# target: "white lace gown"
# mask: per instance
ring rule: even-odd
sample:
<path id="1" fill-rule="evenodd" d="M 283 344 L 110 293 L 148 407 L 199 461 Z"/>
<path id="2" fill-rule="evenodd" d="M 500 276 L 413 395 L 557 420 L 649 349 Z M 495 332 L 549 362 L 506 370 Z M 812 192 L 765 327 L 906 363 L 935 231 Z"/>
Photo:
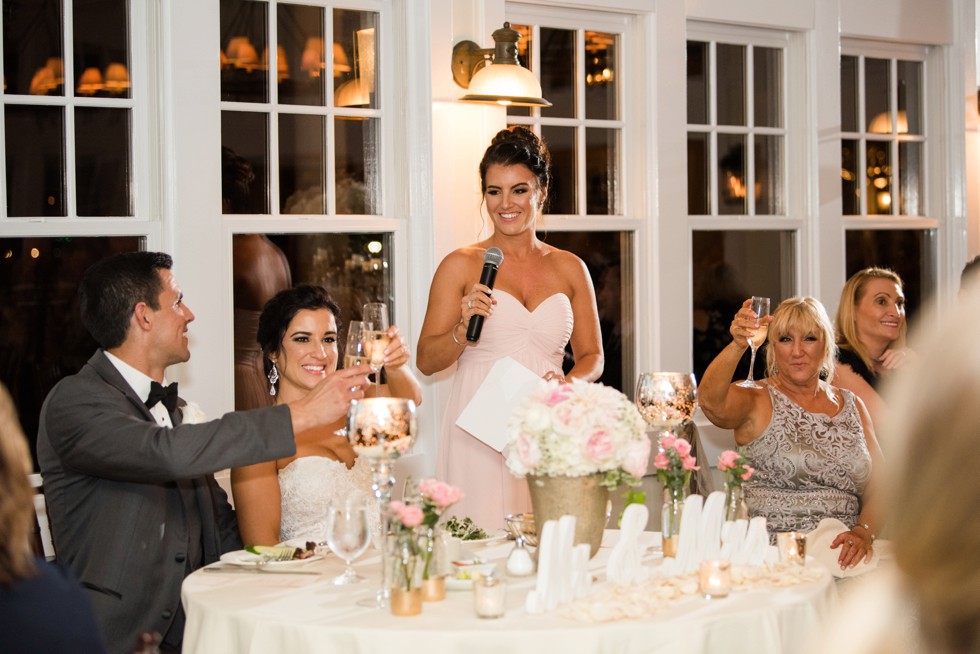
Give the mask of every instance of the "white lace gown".
<path id="1" fill-rule="evenodd" d="M 310 540 L 318 543 L 326 541 L 327 527 L 327 512 L 331 501 L 343 501 L 357 494 L 363 495 L 368 509 L 368 516 L 372 534 L 377 534 L 380 528 L 378 514 L 371 490 L 371 475 L 369 465 L 360 459 L 356 460 L 354 467 L 349 470 L 343 462 L 323 457 L 312 456 L 297 458 L 278 472 L 281 497 L 281 517 L 280 540 L 285 541 L 295 539 Z"/>

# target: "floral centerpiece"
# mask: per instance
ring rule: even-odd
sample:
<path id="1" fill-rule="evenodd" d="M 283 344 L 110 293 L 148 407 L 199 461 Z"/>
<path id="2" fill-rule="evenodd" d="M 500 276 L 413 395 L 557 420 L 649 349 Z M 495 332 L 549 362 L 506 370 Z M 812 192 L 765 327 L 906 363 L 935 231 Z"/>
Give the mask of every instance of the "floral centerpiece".
<path id="1" fill-rule="evenodd" d="M 696 463 L 696 459 L 691 453 L 691 445 L 687 440 L 667 434 L 663 437 L 660 444 L 662 449 L 653 460 L 657 477 L 664 487 L 664 498 L 662 518 L 663 556 L 676 556 L 677 541 L 684 498 L 689 485 L 691 473 L 699 469 Z"/>
<path id="2" fill-rule="evenodd" d="M 608 490 L 621 484 L 638 485 L 647 468 L 651 445 L 645 431 L 645 424 L 635 405 L 618 390 L 600 384 L 574 380 L 563 384 L 556 381 L 543 382 L 515 411 L 508 424 L 509 438 L 506 459 L 509 470 L 518 477 L 527 477 L 539 534 L 545 521 L 567 514 L 576 515 L 576 542 L 589 542 L 595 555 L 607 518 L 606 509 Z"/>
<path id="3" fill-rule="evenodd" d="M 749 480 L 755 471 L 749 464 L 748 460 L 738 453 L 731 450 L 726 450 L 719 456 L 718 469 L 725 473 L 726 499 L 725 503 L 726 521 L 748 518 L 748 512 L 744 502 L 744 496 L 742 486 L 744 482 Z"/>
<path id="4" fill-rule="evenodd" d="M 391 612 L 396 615 L 413 615 L 421 612 L 421 594 L 418 564 L 420 556 L 415 530 L 423 521 L 423 512 L 420 507 L 397 501 L 392 501 L 387 504 L 387 513 L 392 541 L 392 555 L 393 563 L 391 583 Z"/>
<path id="5" fill-rule="evenodd" d="M 436 528 L 441 517 L 448 508 L 462 499 L 463 493 L 459 488 L 434 479 L 424 479 L 419 484 L 421 502 L 422 520 L 419 529 L 419 542 L 423 560 L 422 580 L 423 586 L 423 599 L 430 601 L 439 601 L 445 598 L 445 581 L 439 573 L 439 566 L 436 560 Z"/>

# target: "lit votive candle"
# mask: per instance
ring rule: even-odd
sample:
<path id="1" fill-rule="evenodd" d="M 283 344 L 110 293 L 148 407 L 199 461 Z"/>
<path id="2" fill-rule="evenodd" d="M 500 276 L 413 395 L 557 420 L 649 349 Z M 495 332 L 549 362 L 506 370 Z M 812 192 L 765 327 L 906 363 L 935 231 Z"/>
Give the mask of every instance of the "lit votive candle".
<path id="1" fill-rule="evenodd" d="M 701 592 L 709 599 L 727 597 L 731 591 L 732 582 L 731 573 L 731 565 L 729 561 L 721 560 L 710 560 L 701 563 L 699 578 Z"/>
<path id="2" fill-rule="evenodd" d="M 504 614 L 504 609 L 506 593 L 506 581 L 500 577 L 477 575 L 473 582 L 474 609 L 477 616 L 481 618 L 501 618 Z"/>
<path id="3" fill-rule="evenodd" d="M 801 566 L 805 564 L 806 548 L 806 535 L 799 532 L 782 532 L 777 534 L 777 545 L 781 562 L 791 562 Z"/>

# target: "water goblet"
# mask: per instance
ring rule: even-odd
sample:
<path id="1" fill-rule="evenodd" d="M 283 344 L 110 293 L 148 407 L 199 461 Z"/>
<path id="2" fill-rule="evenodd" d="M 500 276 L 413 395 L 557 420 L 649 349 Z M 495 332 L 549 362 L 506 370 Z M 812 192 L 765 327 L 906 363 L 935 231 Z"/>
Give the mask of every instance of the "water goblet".
<path id="1" fill-rule="evenodd" d="M 761 320 L 769 315 L 770 305 L 770 298 L 766 297 L 753 296 L 751 299 L 751 309 L 756 315 L 755 323 L 750 336 L 748 340 L 751 351 L 749 369 L 747 379 L 737 383 L 738 387 L 760 389 L 764 387 L 754 381 L 754 366 L 758 347 L 766 340 L 768 329 L 768 323 Z"/>
<path id="2" fill-rule="evenodd" d="M 366 507 L 362 496 L 354 496 L 343 501 L 331 502 L 328 508 L 327 525 L 327 543 L 331 551 L 344 560 L 346 565 L 344 573 L 334 578 L 333 582 L 336 586 L 362 582 L 366 579 L 353 569 L 353 561 L 364 553 L 370 543 L 370 530 Z"/>

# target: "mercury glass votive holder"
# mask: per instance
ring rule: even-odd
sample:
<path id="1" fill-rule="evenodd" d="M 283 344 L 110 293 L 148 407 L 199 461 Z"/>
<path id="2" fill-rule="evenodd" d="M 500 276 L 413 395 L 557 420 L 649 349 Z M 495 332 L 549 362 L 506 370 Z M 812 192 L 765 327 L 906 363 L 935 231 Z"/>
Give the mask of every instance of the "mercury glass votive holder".
<path id="1" fill-rule="evenodd" d="M 780 561 L 786 563 L 793 563 L 801 566 L 805 565 L 806 549 L 806 534 L 798 532 L 782 532 L 777 534 L 777 548 L 779 553 Z"/>
<path id="2" fill-rule="evenodd" d="M 732 585 L 731 566 L 730 561 L 722 560 L 709 560 L 701 563 L 699 571 L 699 585 L 702 593 L 707 599 L 724 598 L 730 594 Z"/>

